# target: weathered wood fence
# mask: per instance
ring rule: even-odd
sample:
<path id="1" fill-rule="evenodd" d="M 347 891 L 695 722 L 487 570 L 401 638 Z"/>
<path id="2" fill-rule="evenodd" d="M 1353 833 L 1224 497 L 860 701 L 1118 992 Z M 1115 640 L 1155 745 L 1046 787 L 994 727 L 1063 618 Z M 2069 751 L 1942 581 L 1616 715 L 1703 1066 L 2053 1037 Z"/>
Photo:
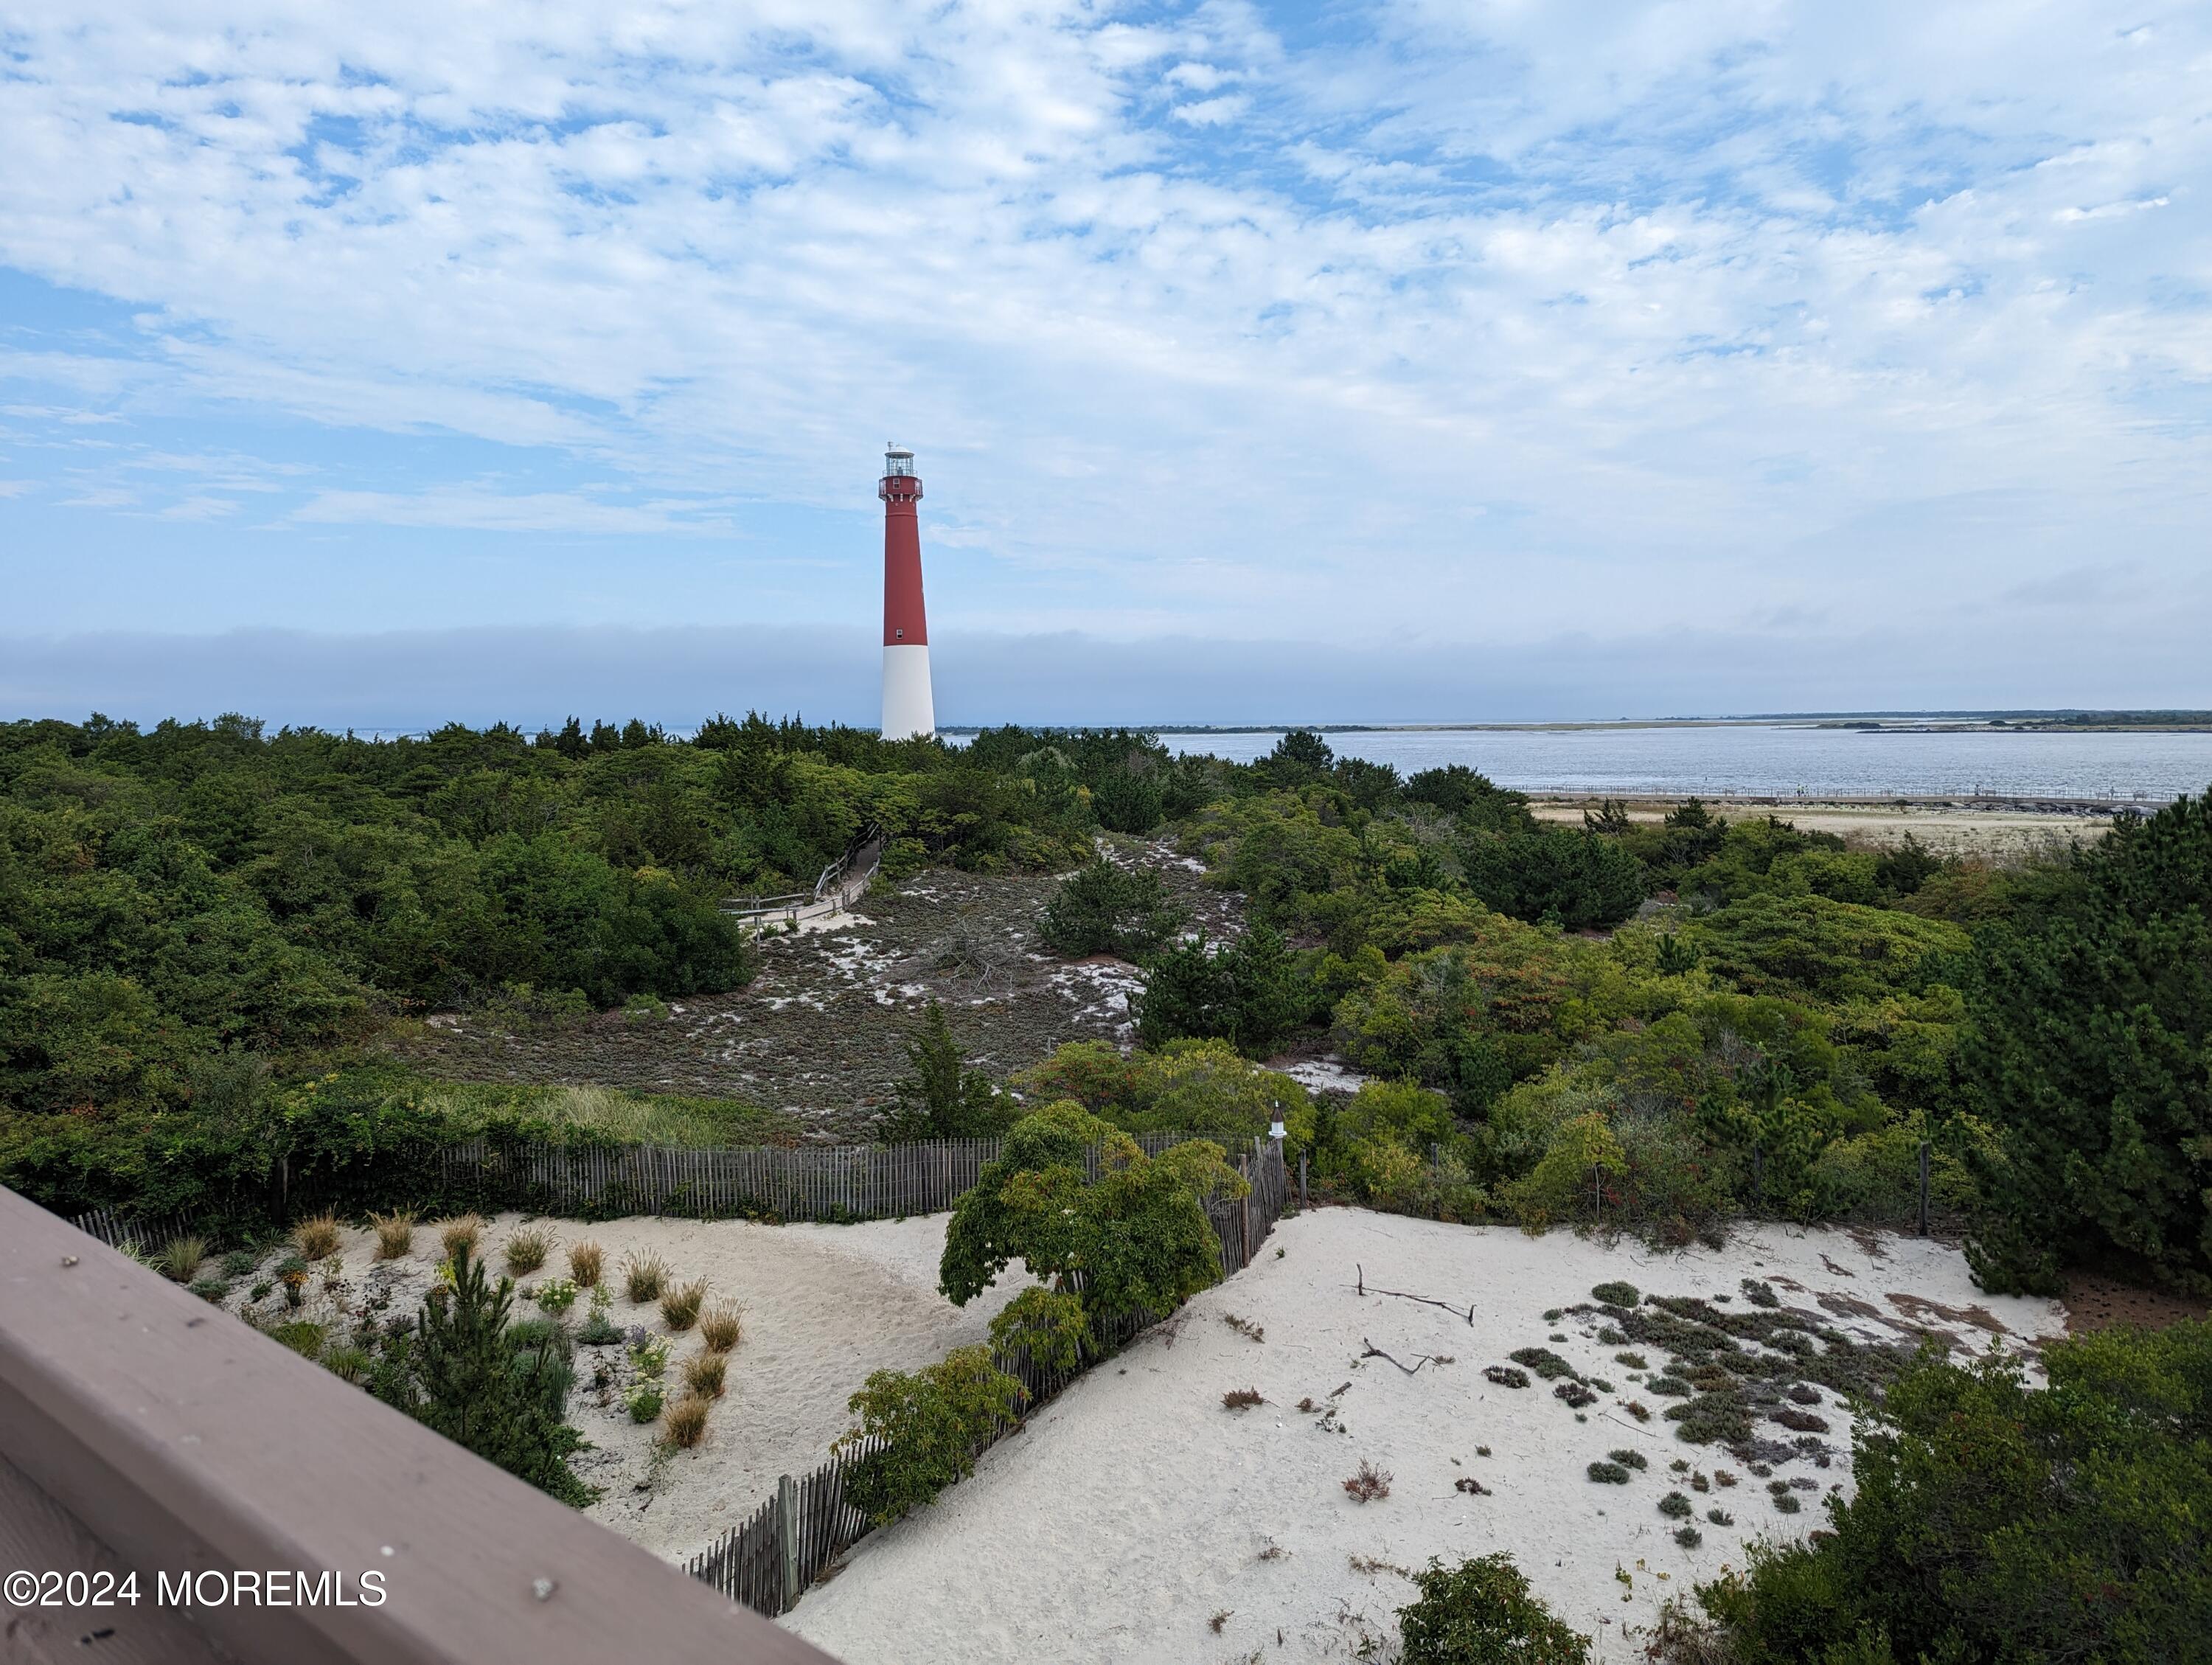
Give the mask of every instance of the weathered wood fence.
<path id="1" fill-rule="evenodd" d="M 788 1611 L 826 1567 L 875 1528 L 866 1515 L 846 1498 L 848 1478 L 879 1445 L 868 1441 L 840 1451 L 805 1477 L 782 1476 L 777 1493 L 687 1565 L 687 1571 L 744 1605 L 771 1616 Z M 1208 1214 L 1219 1242 L 1224 1278 L 1242 1269 L 1255 1257 L 1291 1200 L 1290 1182 L 1279 1145 L 1255 1141 L 1253 1152 L 1231 1154 L 1251 1187 L 1249 1197 L 1210 1204 Z M 1116 1354 L 1156 1321 L 1155 1315 L 1134 1314 L 1093 1328 L 1097 1352 L 1071 1370 L 1041 1364 L 1020 1344 L 995 1351 L 994 1361 L 1024 1385 L 1025 1413 L 1051 1400 L 1096 1361 Z M 1018 1424 L 1000 1427 L 995 1439 Z"/>
<path id="2" fill-rule="evenodd" d="M 782 1222 L 849 1222 L 939 1212 L 951 1209 L 1001 1148 L 1000 1139 L 963 1139 L 887 1145 L 688 1148 L 652 1145 L 589 1147 L 477 1139 L 447 1144 L 405 1143 L 378 1151 L 345 1170 L 295 1177 L 288 1212 L 298 1216 L 327 1207 L 355 1217 L 372 1208 L 492 1212 L 507 1209 L 575 1218 L 645 1214 L 705 1218 L 744 1218 Z M 132 1238 L 150 1249 L 196 1226 L 190 1218 L 137 1218 L 98 1210 L 72 1223 L 111 1245 Z M 1148 1132 L 1131 1135 L 1149 1156 L 1194 1138 L 1216 1138 L 1237 1159 L 1237 1138 L 1202 1133 Z M 1098 1152 L 1090 1155 L 1091 1176 L 1097 1177 Z"/>

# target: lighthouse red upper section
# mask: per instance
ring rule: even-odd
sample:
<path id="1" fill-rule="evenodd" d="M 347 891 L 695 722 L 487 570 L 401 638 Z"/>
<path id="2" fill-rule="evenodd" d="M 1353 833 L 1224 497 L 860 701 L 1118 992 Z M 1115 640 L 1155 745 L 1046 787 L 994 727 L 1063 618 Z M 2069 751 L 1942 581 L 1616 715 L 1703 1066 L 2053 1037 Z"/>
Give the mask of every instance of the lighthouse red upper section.
<path id="1" fill-rule="evenodd" d="M 887 453 L 886 471 L 879 483 L 878 495 L 885 506 L 884 539 L 884 646 L 923 646 L 927 645 L 916 504 L 922 495 L 922 483 L 914 472 L 912 453 L 895 448 Z"/>

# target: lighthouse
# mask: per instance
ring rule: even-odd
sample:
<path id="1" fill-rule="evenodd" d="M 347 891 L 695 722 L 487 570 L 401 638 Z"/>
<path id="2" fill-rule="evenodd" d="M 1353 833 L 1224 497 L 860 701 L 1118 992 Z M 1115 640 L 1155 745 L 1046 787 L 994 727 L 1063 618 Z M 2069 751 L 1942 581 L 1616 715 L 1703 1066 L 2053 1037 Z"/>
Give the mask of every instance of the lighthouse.
<path id="1" fill-rule="evenodd" d="M 926 624 L 916 504 L 922 496 L 922 484 L 915 471 L 913 451 L 895 446 L 888 447 L 878 496 L 884 503 L 884 602 L 881 734 L 886 740 L 933 736 L 933 704 Z"/>

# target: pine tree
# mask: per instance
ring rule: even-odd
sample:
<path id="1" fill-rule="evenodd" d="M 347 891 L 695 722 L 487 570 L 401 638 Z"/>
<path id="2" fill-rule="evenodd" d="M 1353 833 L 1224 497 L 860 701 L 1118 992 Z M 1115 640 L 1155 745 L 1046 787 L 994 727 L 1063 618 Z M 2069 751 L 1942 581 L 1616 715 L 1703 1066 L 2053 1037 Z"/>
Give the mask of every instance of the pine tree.
<path id="1" fill-rule="evenodd" d="M 558 1498 L 580 1508 L 595 1494 L 568 1467 L 567 1457 L 583 1445 L 580 1433 L 563 1421 L 572 1371 L 556 1331 L 542 1325 L 509 1325 L 514 1285 L 503 1277 L 495 1290 L 465 1246 L 454 1260 L 453 1288 L 434 1288 L 420 1310 L 413 1339 L 391 1350 L 371 1384 L 379 1395 L 434 1431 Z"/>

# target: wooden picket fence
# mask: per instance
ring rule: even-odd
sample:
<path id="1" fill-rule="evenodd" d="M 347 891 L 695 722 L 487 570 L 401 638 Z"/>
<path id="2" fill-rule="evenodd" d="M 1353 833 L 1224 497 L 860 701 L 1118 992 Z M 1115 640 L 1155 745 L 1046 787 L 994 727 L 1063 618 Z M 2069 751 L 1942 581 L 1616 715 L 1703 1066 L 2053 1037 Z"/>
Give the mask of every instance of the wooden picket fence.
<path id="1" fill-rule="evenodd" d="M 788 1611 L 824 1569 L 875 1528 L 866 1516 L 846 1498 L 848 1477 L 881 1443 L 870 1440 L 845 1448 L 805 1477 L 781 1476 L 777 1493 L 687 1565 L 687 1571 L 737 1601 L 771 1617 Z M 1235 1158 L 1251 1190 L 1246 1198 L 1209 1204 L 1208 1216 L 1219 1242 L 1224 1277 L 1241 1270 L 1256 1256 L 1291 1200 L 1290 1180 L 1279 1145 L 1255 1140 L 1255 1149 Z M 1025 1413 L 1051 1400 L 1097 1359 L 1116 1354 L 1157 1320 L 1157 1315 L 1133 1314 L 1094 1327 L 1092 1358 L 1065 1370 L 1040 1363 L 1020 1344 L 994 1351 L 994 1362 L 1024 1384 Z M 1000 1426 L 988 1444 L 1019 1425 Z"/>

